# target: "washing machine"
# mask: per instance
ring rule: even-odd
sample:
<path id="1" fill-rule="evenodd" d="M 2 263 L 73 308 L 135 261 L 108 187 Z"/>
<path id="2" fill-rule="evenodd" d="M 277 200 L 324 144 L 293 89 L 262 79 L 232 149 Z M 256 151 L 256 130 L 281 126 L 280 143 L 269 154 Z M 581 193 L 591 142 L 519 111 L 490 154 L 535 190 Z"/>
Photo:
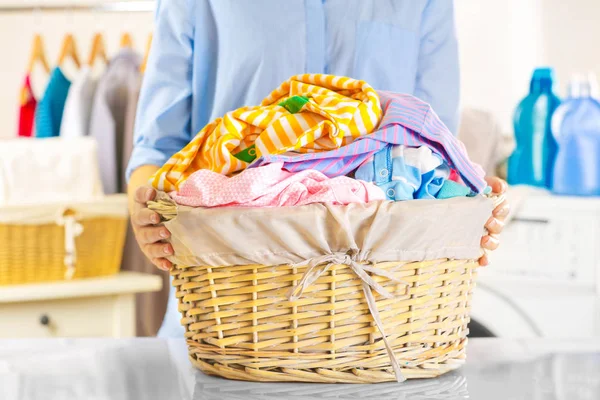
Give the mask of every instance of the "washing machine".
<path id="1" fill-rule="evenodd" d="M 600 199 L 555 196 L 545 191 L 522 187 L 510 188 L 507 196 L 511 202 L 512 210 L 502 235 L 500 248 L 492 253 L 490 266 L 479 269 L 479 275 L 472 302 L 472 322 L 470 326 L 471 336 L 490 336 L 516 338 L 535 337 L 570 338 L 600 337 Z"/>

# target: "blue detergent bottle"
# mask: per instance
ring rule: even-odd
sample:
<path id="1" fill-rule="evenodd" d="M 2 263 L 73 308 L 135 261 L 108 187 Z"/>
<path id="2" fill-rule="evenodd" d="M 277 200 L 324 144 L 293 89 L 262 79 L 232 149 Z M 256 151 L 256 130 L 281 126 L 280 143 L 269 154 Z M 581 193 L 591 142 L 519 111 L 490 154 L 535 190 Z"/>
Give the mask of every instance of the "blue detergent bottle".
<path id="1" fill-rule="evenodd" d="M 571 82 L 569 97 L 556 111 L 552 121 L 552 132 L 558 144 L 558 150 L 555 163 L 552 190 L 555 194 L 582 196 L 600 196 L 600 104 L 598 97 L 597 82 L 595 76 L 591 74 L 586 80 L 575 79 Z"/>
<path id="2" fill-rule="evenodd" d="M 557 148 L 556 142 L 551 131 L 551 119 L 554 112 L 559 105 L 560 100 L 553 91 L 554 83 L 554 71 L 550 68 L 536 68 L 533 74 L 530 85 L 530 92 L 520 103 L 515 112 L 514 121 L 515 136 L 517 145 L 508 162 L 508 180 L 510 184 L 523 184 L 540 187 L 552 188 L 552 171 Z"/>

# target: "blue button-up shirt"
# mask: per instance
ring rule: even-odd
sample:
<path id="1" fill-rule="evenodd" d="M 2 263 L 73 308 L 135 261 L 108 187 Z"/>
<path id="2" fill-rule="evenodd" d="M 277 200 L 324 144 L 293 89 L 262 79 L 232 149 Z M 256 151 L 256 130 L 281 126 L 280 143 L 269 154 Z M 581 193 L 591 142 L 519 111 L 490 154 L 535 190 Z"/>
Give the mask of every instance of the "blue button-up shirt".
<path id="1" fill-rule="evenodd" d="M 302 73 L 324 73 L 347 76 L 364 80 L 377 89 L 412 94 L 429 103 L 452 132 L 456 132 L 458 121 L 459 69 L 452 0 L 158 0 L 155 33 L 139 103 L 134 150 L 127 174 L 144 164 L 161 166 L 169 157 L 187 144 L 207 123 L 229 111 L 248 105 L 256 105 L 274 89 L 291 76 Z"/>
<path id="2" fill-rule="evenodd" d="M 412 94 L 429 103 L 452 132 L 456 132 L 458 122 L 459 76 L 458 54 L 452 0 L 158 0 L 154 38 L 140 97 L 135 133 L 135 144 L 127 174 L 145 164 L 161 166 L 173 154 L 185 146 L 207 123 L 229 111 L 248 105 L 256 105 L 274 89 L 291 76 L 302 73 L 324 73 L 347 76 L 364 80 L 377 89 Z M 178 335 L 179 319 L 172 293 L 163 331 L 164 335 Z"/>

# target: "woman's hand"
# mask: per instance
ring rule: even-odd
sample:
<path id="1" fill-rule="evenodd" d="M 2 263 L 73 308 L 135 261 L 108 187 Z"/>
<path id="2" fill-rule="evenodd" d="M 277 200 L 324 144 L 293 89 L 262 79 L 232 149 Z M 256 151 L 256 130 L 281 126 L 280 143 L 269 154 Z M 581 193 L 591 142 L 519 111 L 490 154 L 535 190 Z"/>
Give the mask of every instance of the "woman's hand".
<path id="1" fill-rule="evenodd" d="M 170 237 L 170 232 L 166 227 L 162 226 L 158 227 L 154 226 L 160 222 L 160 216 L 155 212 L 147 208 L 147 202 L 154 199 L 156 195 L 156 191 L 150 187 L 144 186 L 136 189 L 132 209 L 131 219 L 136 239 L 143 253 L 159 268 L 166 271 L 171 270 L 172 264 L 166 257 L 174 253 L 171 245 L 167 243 L 162 243 L 161 241 Z"/>
<path id="2" fill-rule="evenodd" d="M 504 221 L 508 215 L 510 210 L 510 206 L 507 200 L 505 200 L 495 208 L 492 216 L 487 222 L 485 226 L 489 233 L 481 239 L 481 245 L 484 249 L 492 251 L 497 249 L 499 242 L 498 235 L 502 232 L 504 225 Z M 508 187 L 505 181 L 497 177 L 487 177 L 486 180 L 488 184 L 492 189 L 492 193 L 499 194 L 505 193 Z M 480 258 L 479 263 L 482 266 L 486 266 L 490 263 L 487 254 L 486 254 Z"/>

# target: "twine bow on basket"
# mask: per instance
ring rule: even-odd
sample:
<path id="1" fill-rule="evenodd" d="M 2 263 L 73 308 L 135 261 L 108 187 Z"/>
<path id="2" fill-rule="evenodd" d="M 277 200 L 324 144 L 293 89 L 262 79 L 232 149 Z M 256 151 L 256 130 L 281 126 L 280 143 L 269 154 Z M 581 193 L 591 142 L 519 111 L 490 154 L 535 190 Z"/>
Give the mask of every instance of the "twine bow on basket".
<path id="1" fill-rule="evenodd" d="M 305 289 L 309 287 L 332 266 L 337 265 L 346 265 L 361 279 L 363 291 L 365 296 L 370 313 L 381 335 L 398 382 L 402 382 L 406 380 L 402 373 L 398 362 L 391 346 L 388 341 L 376 304 L 372 290 L 374 290 L 382 296 L 388 299 L 395 297 L 371 277 L 368 273 L 369 272 L 375 275 L 384 277 L 392 281 L 406 285 L 408 291 L 408 283 L 397 278 L 387 271 L 367 264 L 362 264 L 356 260 L 356 256 L 351 256 L 348 254 L 331 254 L 316 257 L 293 265 L 291 267 L 308 267 L 302 278 L 292 290 L 289 296 L 290 301 L 298 300 L 302 295 Z"/>
<path id="2" fill-rule="evenodd" d="M 64 236 L 65 244 L 65 251 L 64 264 L 66 268 L 65 273 L 65 279 L 68 280 L 72 279 L 76 271 L 77 258 L 76 245 L 75 239 L 83 233 L 83 225 L 78 222 L 79 218 L 76 212 L 70 209 L 66 209 L 59 212 L 56 218 L 56 223 L 60 226 L 65 226 L 65 238 Z"/>

